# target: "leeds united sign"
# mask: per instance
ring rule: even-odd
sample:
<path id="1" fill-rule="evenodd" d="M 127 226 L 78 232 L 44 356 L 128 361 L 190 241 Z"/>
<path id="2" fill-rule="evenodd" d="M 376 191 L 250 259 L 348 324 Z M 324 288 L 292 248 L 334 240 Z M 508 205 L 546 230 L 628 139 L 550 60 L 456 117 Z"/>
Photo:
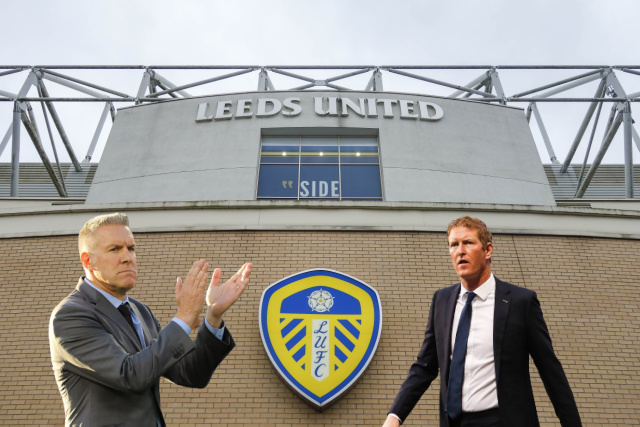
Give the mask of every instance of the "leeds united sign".
<path id="1" fill-rule="evenodd" d="M 314 103 L 313 108 L 316 115 L 334 117 L 338 116 L 345 117 L 353 114 L 365 118 L 374 118 L 380 115 L 385 118 L 394 118 L 398 116 L 403 119 L 415 120 L 434 121 L 440 120 L 444 114 L 442 107 L 432 102 L 385 98 L 362 98 L 352 99 L 344 97 L 313 97 Z M 281 100 L 273 98 L 243 99 L 234 101 L 230 100 L 223 100 L 216 102 L 199 103 L 195 122 L 203 122 L 256 117 L 260 118 L 271 117 L 280 114 L 286 117 L 295 117 L 303 111 L 302 100 L 296 97 L 292 97 Z"/>

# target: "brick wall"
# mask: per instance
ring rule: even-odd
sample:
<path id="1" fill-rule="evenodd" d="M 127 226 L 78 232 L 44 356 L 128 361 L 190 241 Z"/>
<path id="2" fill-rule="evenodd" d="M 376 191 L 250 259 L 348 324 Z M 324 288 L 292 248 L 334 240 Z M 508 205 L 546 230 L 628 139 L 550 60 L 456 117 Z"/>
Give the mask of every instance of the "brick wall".
<path id="1" fill-rule="evenodd" d="M 223 269 L 223 278 L 228 277 L 246 260 L 255 263 L 250 287 L 225 319 L 238 345 L 216 372 L 210 385 L 205 390 L 190 390 L 167 383 L 161 385 L 163 408 L 169 425 L 288 426 L 380 425 L 421 344 L 432 292 L 457 281 L 448 256 L 444 233 L 408 232 L 326 232 L 248 231 L 238 232 L 137 233 L 139 280 L 131 295 L 150 306 L 163 325 L 175 315 L 173 293 L 176 275 L 185 276 L 192 262 L 201 257 Z M 640 240 L 512 235 L 496 235 L 493 271 L 500 278 L 537 291 L 555 348 L 569 378 L 585 425 L 631 425 L 640 420 L 640 344 L 637 336 L 640 325 Z M 258 305 L 263 288 L 281 278 L 309 268 L 329 268 L 356 277 L 377 289 L 383 304 L 383 329 L 379 347 L 368 371 L 345 397 L 322 413 L 315 412 L 297 398 L 277 376 L 264 351 L 258 328 Z M 51 369 L 47 335 L 49 315 L 54 306 L 73 289 L 82 272 L 76 251 L 76 236 L 1 239 L 0 278 L 0 343 L 0 425 L 63 425 L 63 409 Z M 404 425 L 437 425 L 439 380 L 435 381 Z M 534 391 L 542 425 L 559 425 L 533 365 Z"/>

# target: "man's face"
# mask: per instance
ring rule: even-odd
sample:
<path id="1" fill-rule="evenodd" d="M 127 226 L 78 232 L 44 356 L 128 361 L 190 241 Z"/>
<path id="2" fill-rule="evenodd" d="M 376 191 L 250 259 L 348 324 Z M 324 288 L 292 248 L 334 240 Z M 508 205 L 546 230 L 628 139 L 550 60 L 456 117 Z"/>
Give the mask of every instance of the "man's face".
<path id="1" fill-rule="evenodd" d="M 137 270 L 134 238 L 128 227 L 121 225 L 106 225 L 98 228 L 93 235 L 93 249 L 89 249 L 92 253 L 82 252 L 81 258 L 89 279 L 97 287 L 123 300 L 127 292 L 134 287 L 137 276 Z"/>
<path id="2" fill-rule="evenodd" d="M 489 260 L 493 251 L 491 242 L 484 249 L 476 231 L 465 227 L 456 227 L 451 230 L 449 236 L 449 249 L 454 268 L 462 283 L 467 289 L 471 291 L 475 289 L 490 277 L 490 267 Z"/>

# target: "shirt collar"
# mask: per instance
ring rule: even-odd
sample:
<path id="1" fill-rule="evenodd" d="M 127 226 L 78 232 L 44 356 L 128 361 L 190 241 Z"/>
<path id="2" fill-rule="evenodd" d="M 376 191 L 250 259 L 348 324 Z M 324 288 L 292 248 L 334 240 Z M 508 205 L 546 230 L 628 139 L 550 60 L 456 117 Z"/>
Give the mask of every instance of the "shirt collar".
<path id="1" fill-rule="evenodd" d="M 494 291 L 496 284 L 494 275 L 491 272 L 490 276 L 483 284 L 473 291 L 476 295 L 478 297 L 483 300 L 483 301 L 487 299 L 491 292 Z M 460 297 L 465 294 L 466 294 L 467 290 L 460 283 Z"/>
<path id="2" fill-rule="evenodd" d="M 101 289 L 92 284 L 85 276 L 84 281 L 86 283 L 103 295 L 116 309 L 121 305 L 125 303 L 128 303 L 128 297 L 127 295 L 124 301 L 123 301 L 116 297 Z"/>

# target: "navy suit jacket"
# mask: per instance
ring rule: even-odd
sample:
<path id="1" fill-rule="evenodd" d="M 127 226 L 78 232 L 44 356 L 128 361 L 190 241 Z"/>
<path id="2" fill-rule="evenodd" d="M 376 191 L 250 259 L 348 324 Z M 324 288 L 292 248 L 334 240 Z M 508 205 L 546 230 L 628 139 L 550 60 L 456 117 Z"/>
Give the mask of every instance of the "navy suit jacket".
<path id="1" fill-rule="evenodd" d="M 493 345 L 499 409 L 503 426 L 539 426 L 529 372 L 529 355 L 533 360 L 562 426 L 581 426 L 581 421 L 573 395 L 562 367 L 554 352 L 536 293 L 529 290 L 496 279 Z M 434 379 L 442 371 L 440 393 L 440 426 L 449 427 L 449 421 L 445 408 L 450 363 L 452 327 L 455 308 L 461 285 L 457 284 L 437 291 L 433 297 L 425 337 L 418 355 L 389 412 L 398 415 L 403 422 Z"/>
<path id="2" fill-rule="evenodd" d="M 157 427 L 157 419 L 164 423 L 160 408 L 159 378 L 164 377 L 180 385 L 196 388 L 203 388 L 208 384 L 214 370 L 235 345 L 230 333 L 226 329 L 222 340 L 218 340 L 203 323 L 194 342 L 176 322 L 171 322 L 163 328 L 147 306 L 129 297 L 131 309 L 142 324 L 146 348 L 142 348 L 139 338 L 114 306 L 102 295 L 81 278 L 76 289 L 55 308 L 51 316 L 49 334 L 52 362 L 56 380 L 65 407 L 65 425 L 70 426 L 106 426 Z"/>

